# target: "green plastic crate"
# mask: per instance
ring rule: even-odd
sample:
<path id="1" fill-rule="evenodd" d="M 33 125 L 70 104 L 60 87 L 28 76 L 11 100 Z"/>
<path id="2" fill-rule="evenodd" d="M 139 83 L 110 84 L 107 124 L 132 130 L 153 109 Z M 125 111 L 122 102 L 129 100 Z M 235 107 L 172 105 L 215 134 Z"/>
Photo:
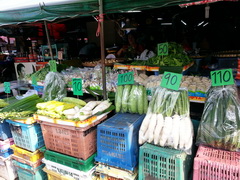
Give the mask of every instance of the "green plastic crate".
<path id="1" fill-rule="evenodd" d="M 161 180 L 165 179 L 170 180 L 185 180 L 189 179 L 190 175 L 190 169 L 192 165 L 192 156 L 187 155 L 185 152 L 178 150 L 170 149 L 152 145 L 152 144 L 145 143 L 144 145 L 140 147 L 139 164 L 139 173 L 138 180 L 152 179 L 157 180 Z"/>
<path id="2" fill-rule="evenodd" d="M 71 156 L 66 155 L 52 151 L 48 150 L 44 147 L 39 150 L 44 153 L 44 156 L 46 160 L 53 161 L 53 162 L 61 164 L 78 170 L 86 172 L 96 165 L 94 164 L 95 160 L 94 159 L 96 155 L 96 153 L 91 156 L 86 160 L 85 161 Z"/>

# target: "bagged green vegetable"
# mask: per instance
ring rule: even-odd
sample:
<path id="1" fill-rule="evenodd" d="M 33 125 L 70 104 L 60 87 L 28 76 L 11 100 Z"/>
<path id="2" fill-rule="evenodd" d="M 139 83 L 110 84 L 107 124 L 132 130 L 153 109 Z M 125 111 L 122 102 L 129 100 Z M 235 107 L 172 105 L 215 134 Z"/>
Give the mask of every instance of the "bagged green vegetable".
<path id="1" fill-rule="evenodd" d="M 66 84 L 65 83 L 63 75 L 57 72 L 49 72 L 46 77 L 44 82 L 44 86 L 43 99 L 45 101 L 50 101 L 54 100 L 56 101 L 60 101 L 65 97 L 67 96 Z"/>
<path id="2" fill-rule="evenodd" d="M 240 105 L 237 93 L 237 90 L 235 86 L 229 86 L 225 86 L 213 87 L 209 90 L 201 119 L 200 125 L 198 131 L 197 140 L 197 144 L 201 144 L 213 147 L 231 151 L 237 151 L 240 147 Z"/>
<path id="3" fill-rule="evenodd" d="M 193 126 L 191 121 L 190 116 L 188 93 L 187 89 L 183 89 L 176 91 L 160 87 L 158 87 L 153 96 L 149 104 L 148 110 L 146 115 L 141 125 L 139 133 L 139 144 L 142 144 L 146 142 L 165 147 L 168 147 L 176 149 L 184 150 L 187 154 L 191 154 L 193 135 Z"/>
<path id="4" fill-rule="evenodd" d="M 148 106 L 147 93 L 146 89 L 144 86 L 140 85 L 123 85 L 117 87 L 115 99 L 116 112 L 121 112 L 125 113 L 126 112 L 142 114 L 146 114 Z"/>

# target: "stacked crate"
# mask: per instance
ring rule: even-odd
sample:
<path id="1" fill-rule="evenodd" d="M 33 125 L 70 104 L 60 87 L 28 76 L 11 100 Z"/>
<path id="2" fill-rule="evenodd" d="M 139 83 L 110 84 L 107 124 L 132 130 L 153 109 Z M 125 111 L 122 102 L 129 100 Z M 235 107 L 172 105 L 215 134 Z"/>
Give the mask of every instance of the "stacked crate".
<path id="1" fill-rule="evenodd" d="M 17 176 L 16 170 L 12 164 L 11 155 L 13 152 L 11 148 L 10 150 L 10 146 L 13 145 L 14 142 L 12 136 L 9 126 L 9 125 L 4 119 L 4 121 L 0 123 L 0 179 L 3 178 L 9 180 L 7 179 L 14 180 Z"/>
<path id="2" fill-rule="evenodd" d="M 133 180 L 137 178 L 138 152 L 139 154 L 138 135 L 139 129 L 142 122 L 145 116 L 145 115 L 134 114 L 124 113 L 118 113 L 103 123 L 98 126 L 97 131 L 97 155 L 95 159 L 99 165 L 96 168 L 96 170 L 100 176 L 100 180 L 110 179 L 124 179 Z"/>
<path id="3" fill-rule="evenodd" d="M 95 165 L 94 160 L 96 153 L 97 145 L 96 147 L 97 124 L 106 119 L 106 116 L 100 119 L 87 125 L 83 124 L 78 127 L 69 125 L 65 125 L 43 121 L 38 119 L 38 121 L 41 125 L 43 135 L 45 143 L 45 147 L 40 150 L 44 152 L 44 156 L 43 163 L 46 165 L 44 171 L 47 172 L 48 179 L 64 179 L 87 180 L 91 180 L 95 178 Z"/>
<path id="4" fill-rule="evenodd" d="M 6 120 L 9 124 L 13 139 L 15 144 L 11 146 L 11 150 L 12 148 L 14 153 L 12 156 L 14 166 L 16 167 L 19 180 L 25 180 L 29 179 L 36 180 L 46 180 L 46 174 L 43 170 L 44 165 L 41 161 L 43 156 L 42 152 L 39 151 L 40 148 L 44 146 L 44 142 L 40 125 L 36 123 L 28 124 L 26 124 L 18 122 L 11 120 Z"/>
<path id="5" fill-rule="evenodd" d="M 196 157 L 194 159 L 194 169 L 193 180 L 217 180 L 221 179 L 232 180 L 239 180 L 240 178 L 240 153 L 238 152 L 233 152 L 202 146 L 200 146 L 197 153 Z"/>

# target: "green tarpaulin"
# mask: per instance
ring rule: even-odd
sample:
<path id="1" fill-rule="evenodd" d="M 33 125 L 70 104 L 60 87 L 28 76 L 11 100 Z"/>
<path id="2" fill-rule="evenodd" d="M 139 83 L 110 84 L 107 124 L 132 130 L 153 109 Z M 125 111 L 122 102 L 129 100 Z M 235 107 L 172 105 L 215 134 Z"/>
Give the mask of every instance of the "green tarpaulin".
<path id="1" fill-rule="evenodd" d="M 7 0 L 2 2 L 0 8 L 0 26 L 7 25 L 39 21 L 44 20 L 53 21 L 58 18 L 66 18 L 80 16 L 86 16 L 95 15 L 99 13 L 99 5 L 98 0 L 17 0 Z M 137 10 L 150 9 L 162 7 L 167 6 L 177 5 L 189 2 L 193 2 L 195 1 L 179 0 L 125 0 L 103 0 L 104 10 L 105 13 L 118 13 L 125 12 L 131 10 Z"/>

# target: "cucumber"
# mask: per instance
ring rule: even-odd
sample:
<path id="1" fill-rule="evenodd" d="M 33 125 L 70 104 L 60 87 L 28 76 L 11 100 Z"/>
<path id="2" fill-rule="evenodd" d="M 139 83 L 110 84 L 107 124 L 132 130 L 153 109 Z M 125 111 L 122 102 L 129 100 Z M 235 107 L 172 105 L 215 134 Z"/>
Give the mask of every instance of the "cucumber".
<path id="1" fill-rule="evenodd" d="M 137 105 L 137 109 L 139 114 L 143 114 L 144 112 L 144 101 L 143 97 L 144 99 L 143 94 L 143 90 L 144 92 L 143 86 L 138 86 L 137 89 L 138 87 L 138 92 Z"/>
<path id="2" fill-rule="evenodd" d="M 130 95 L 128 106 L 128 111 L 131 113 L 137 113 L 137 103 L 138 93 L 138 89 L 137 85 L 133 85 L 131 90 Z"/>
<path id="3" fill-rule="evenodd" d="M 145 87 L 143 87 L 143 100 L 144 110 L 144 114 L 146 114 L 148 109 L 148 104 L 147 91 Z"/>
<path id="4" fill-rule="evenodd" d="M 131 88 L 133 86 L 129 85 L 125 85 L 123 91 L 122 99 L 122 103 L 121 112 L 123 112 L 123 113 L 128 111 L 128 102 L 130 94 Z"/>
<path id="5" fill-rule="evenodd" d="M 118 86 L 117 89 L 115 100 L 116 112 L 120 112 L 121 111 L 121 107 L 122 101 L 123 91 L 124 87 L 122 86 Z"/>

